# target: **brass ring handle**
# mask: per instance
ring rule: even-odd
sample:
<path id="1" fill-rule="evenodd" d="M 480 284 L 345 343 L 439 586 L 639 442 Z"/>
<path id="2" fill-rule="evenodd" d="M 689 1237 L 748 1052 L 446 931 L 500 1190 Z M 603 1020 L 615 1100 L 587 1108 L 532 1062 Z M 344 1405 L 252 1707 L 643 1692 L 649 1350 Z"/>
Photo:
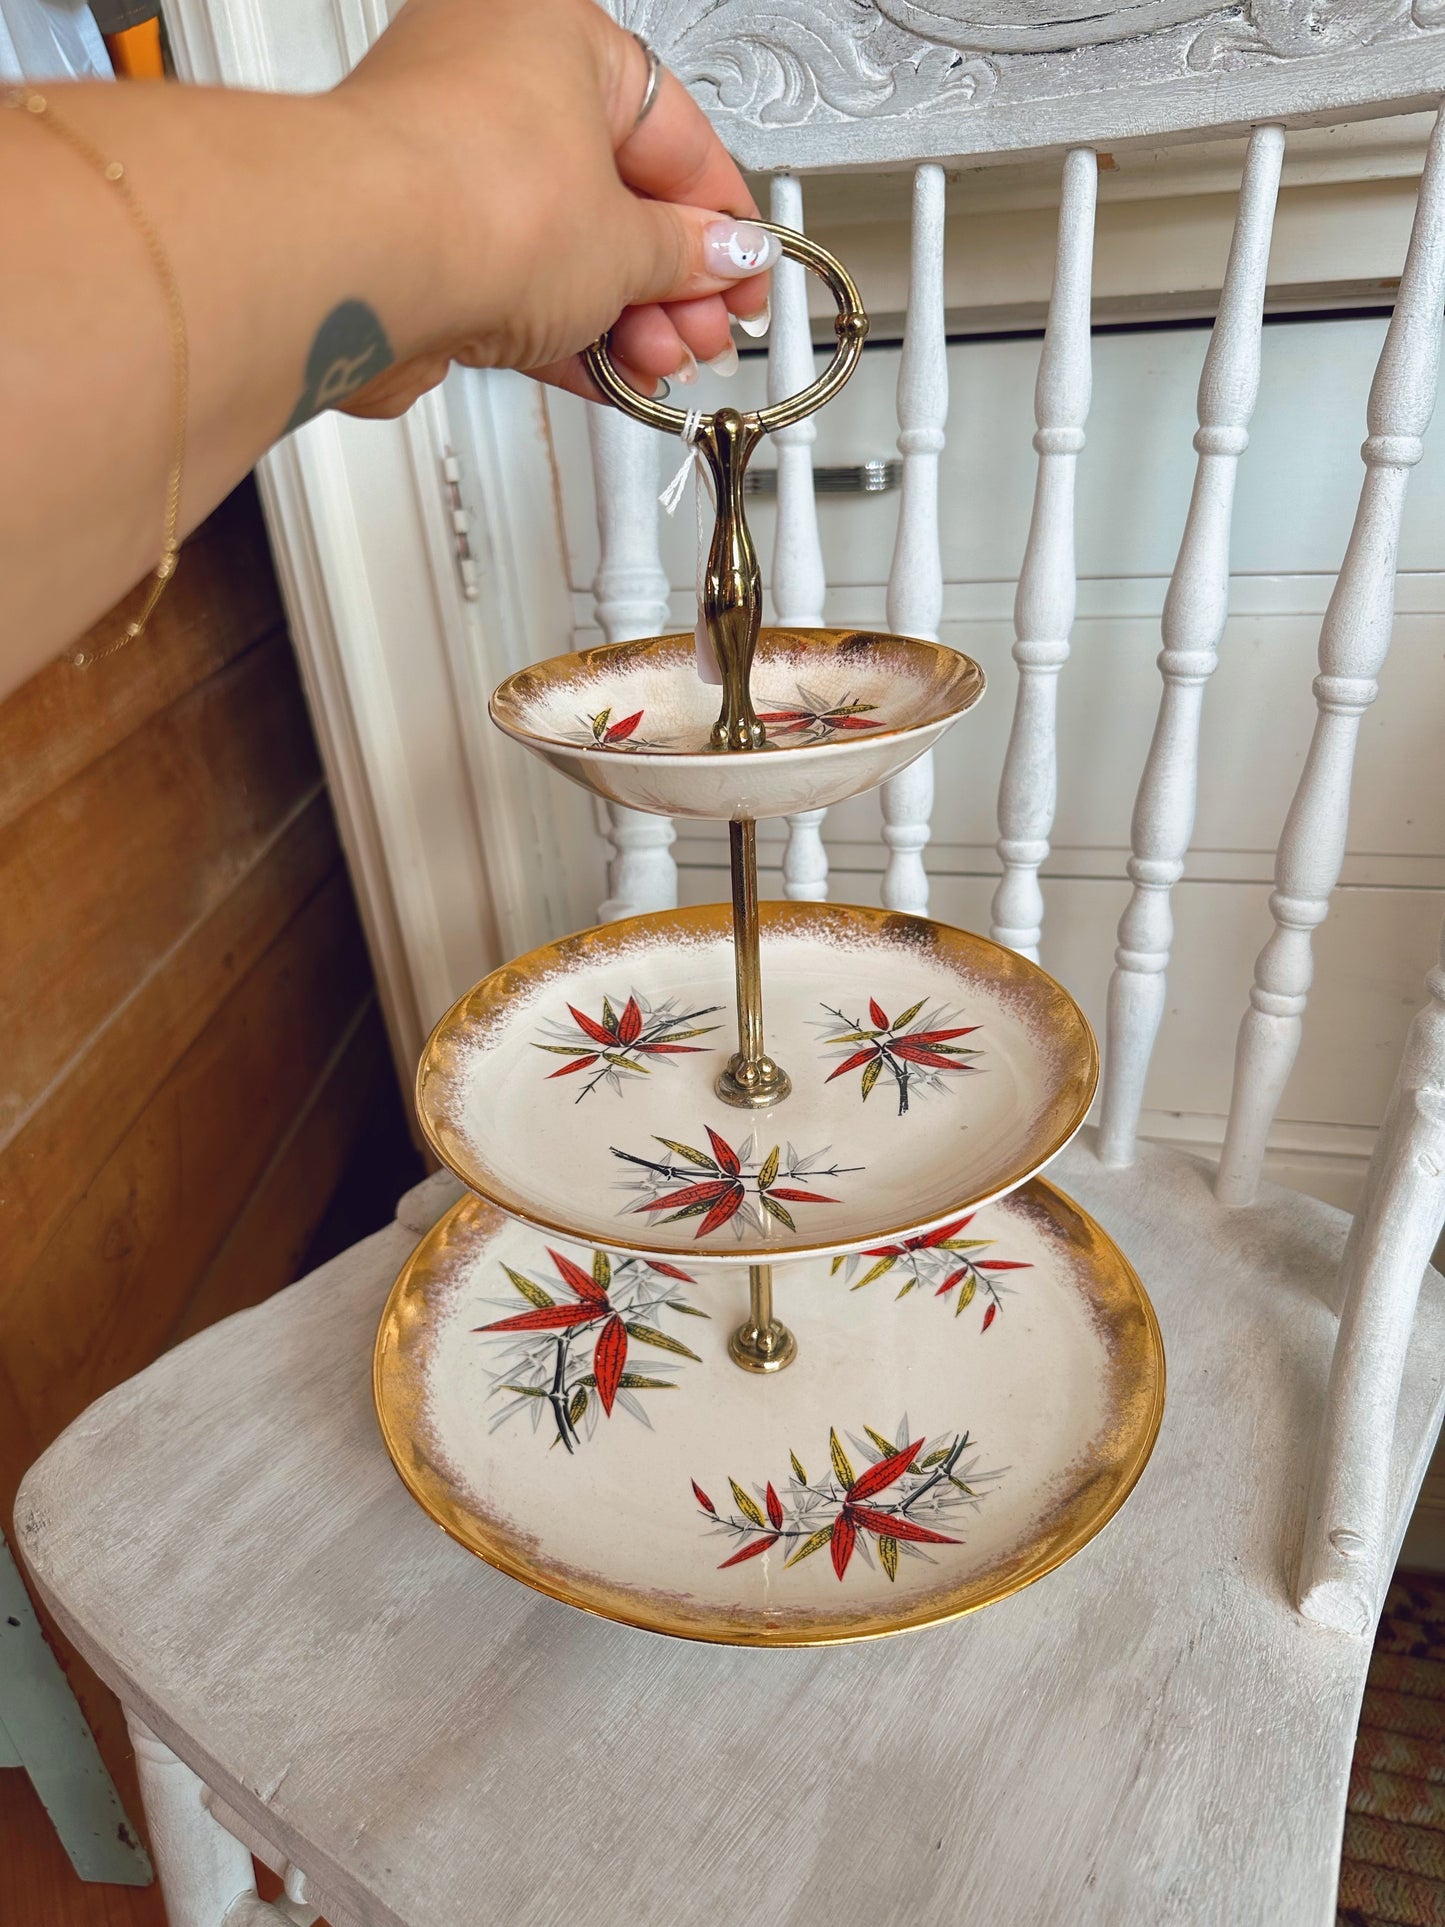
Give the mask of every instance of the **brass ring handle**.
<path id="1" fill-rule="evenodd" d="M 780 240 L 783 256 L 797 261 L 817 275 L 832 291 L 838 310 L 835 321 L 837 344 L 832 360 L 821 376 L 797 395 L 745 415 L 748 424 L 766 434 L 799 421 L 826 403 L 844 386 L 856 368 L 870 324 L 858 290 L 850 274 L 830 252 L 805 235 L 766 221 L 749 222 Z M 638 394 L 618 373 L 610 357 L 610 335 L 604 335 L 583 351 L 583 360 L 592 377 L 607 398 L 622 411 L 655 428 L 674 435 L 683 433 L 687 412 Z"/>
<path id="2" fill-rule="evenodd" d="M 858 363 L 869 324 L 853 279 L 829 252 L 803 235 L 768 222 L 758 224 L 780 241 L 783 254 L 816 272 L 830 287 L 838 304 L 835 355 L 824 373 L 797 395 L 759 410 L 745 412 L 726 406 L 690 421 L 688 413 L 637 394 L 621 377 L 611 360 L 607 335 L 585 350 L 584 363 L 604 395 L 623 412 L 658 430 L 687 437 L 709 467 L 714 489 L 716 516 L 711 546 L 703 573 L 701 612 L 723 680 L 723 706 L 711 734 L 712 747 L 727 753 L 765 748 L 766 732 L 750 698 L 750 676 L 761 620 L 762 596 L 760 570 L 744 510 L 743 491 L 748 459 L 764 435 L 802 419 L 841 390 Z"/>

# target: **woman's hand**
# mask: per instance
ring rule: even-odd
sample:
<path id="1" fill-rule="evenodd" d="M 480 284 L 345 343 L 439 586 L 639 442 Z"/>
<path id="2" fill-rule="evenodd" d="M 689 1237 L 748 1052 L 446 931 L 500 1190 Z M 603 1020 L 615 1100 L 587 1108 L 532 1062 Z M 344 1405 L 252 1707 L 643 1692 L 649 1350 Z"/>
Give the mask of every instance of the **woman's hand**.
<path id="1" fill-rule="evenodd" d="M 0 258 L 18 271 L 0 273 L 0 544 L 7 617 L 0 624 L 0 696 L 68 643 L 158 561 L 175 424 L 176 346 L 156 257 L 102 169 L 117 162 L 177 290 L 187 341 L 187 408 L 179 528 L 191 529 L 280 436 L 327 408 L 396 415 L 443 375 L 450 361 L 520 369 L 588 393 L 576 352 L 610 327 L 623 365 L 641 391 L 730 350 L 729 318 L 761 311 L 776 242 L 748 222 L 757 213 L 736 168 L 679 82 L 665 75 L 650 113 L 637 122 L 649 70 L 644 50 L 589 0 L 411 0 L 357 71 L 329 94 L 292 96 L 151 82 L 46 84 L 46 112 L 0 111 Z"/>
<path id="2" fill-rule="evenodd" d="M 766 313 L 765 269 L 777 255 L 773 238 L 747 224 L 758 212 L 738 170 L 685 88 L 665 71 L 649 113 L 638 123 L 650 66 L 638 41 L 587 0 L 410 0 L 374 49 L 332 97 L 338 108 L 369 120 L 377 138 L 395 146 L 417 187 L 416 221 L 435 236 L 435 261 L 417 322 L 427 338 L 345 404 L 353 414 L 395 415 L 443 377 L 449 362 L 518 368 L 582 394 L 595 395 L 576 352 L 611 326 L 615 354 L 636 387 L 650 394 L 661 378 L 691 379 L 696 363 L 729 355 L 731 316 L 752 319 Z"/>

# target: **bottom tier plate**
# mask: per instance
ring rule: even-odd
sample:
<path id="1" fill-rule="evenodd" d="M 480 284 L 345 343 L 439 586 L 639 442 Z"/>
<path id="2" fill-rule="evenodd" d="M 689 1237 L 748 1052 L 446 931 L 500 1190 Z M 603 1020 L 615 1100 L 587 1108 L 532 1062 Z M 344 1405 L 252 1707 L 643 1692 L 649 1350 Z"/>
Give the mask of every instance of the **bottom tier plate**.
<path id="1" fill-rule="evenodd" d="M 1077 1553 L 1121 1505 L 1148 1461 L 1163 1411 L 1164 1358 L 1157 1320 L 1139 1279 L 1105 1232 L 1056 1188 L 1040 1179 L 927 1240 L 775 1268 L 776 1310 L 798 1337 L 796 1363 L 766 1380 L 740 1371 L 727 1356 L 726 1338 L 748 1308 L 742 1273 L 688 1277 L 685 1266 L 612 1256 L 543 1238 L 474 1197 L 464 1198 L 426 1235 L 396 1282 L 381 1320 L 374 1360 L 375 1399 L 387 1448 L 412 1495 L 451 1536 L 499 1570 L 576 1607 L 664 1634 L 739 1645 L 792 1646 L 882 1636 L 961 1615 L 1009 1595 Z"/>

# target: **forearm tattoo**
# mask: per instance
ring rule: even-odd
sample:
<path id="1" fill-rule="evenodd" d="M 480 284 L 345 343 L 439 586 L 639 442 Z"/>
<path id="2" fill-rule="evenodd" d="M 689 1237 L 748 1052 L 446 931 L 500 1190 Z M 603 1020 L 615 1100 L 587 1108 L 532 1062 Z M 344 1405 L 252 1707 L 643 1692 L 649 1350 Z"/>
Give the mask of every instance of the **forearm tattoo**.
<path id="1" fill-rule="evenodd" d="M 303 391 L 283 432 L 290 432 L 326 409 L 337 407 L 395 360 L 391 346 L 375 311 L 363 300 L 348 299 L 333 309 L 320 326 L 308 354 Z"/>

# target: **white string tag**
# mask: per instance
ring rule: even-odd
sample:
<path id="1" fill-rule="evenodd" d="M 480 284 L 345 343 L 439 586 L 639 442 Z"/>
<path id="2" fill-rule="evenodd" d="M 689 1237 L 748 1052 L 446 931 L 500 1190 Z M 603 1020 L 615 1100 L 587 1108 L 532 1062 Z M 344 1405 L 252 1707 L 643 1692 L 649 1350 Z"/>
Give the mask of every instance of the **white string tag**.
<path id="1" fill-rule="evenodd" d="M 702 452 L 696 445 L 696 437 L 702 421 L 702 410 L 692 409 L 687 412 L 680 435 L 688 451 L 677 471 L 658 498 L 669 517 L 676 513 L 690 477 L 696 472 L 698 478 L 695 493 L 697 541 L 695 578 L 697 609 L 694 633 L 696 667 L 700 680 L 710 686 L 721 687 L 723 680 L 703 615 L 703 580 L 710 535 L 705 509 L 704 495 L 709 506 L 713 506 L 712 479 Z"/>

